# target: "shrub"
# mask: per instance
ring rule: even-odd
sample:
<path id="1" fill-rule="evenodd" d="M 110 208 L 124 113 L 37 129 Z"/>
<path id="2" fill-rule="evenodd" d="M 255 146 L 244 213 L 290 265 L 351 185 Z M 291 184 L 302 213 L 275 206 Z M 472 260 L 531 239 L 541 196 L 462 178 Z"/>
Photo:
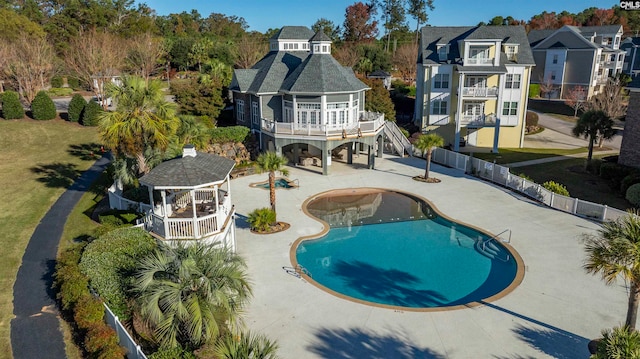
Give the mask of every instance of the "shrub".
<path id="1" fill-rule="evenodd" d="M 570 195 L 566 187 L 566 186 L 563 185 L 559 183 L 553 182 L 555 181 L 548 181 L 542 184 L 542 186 L 546 189 L 554 193 L 569 197 Z"/>
<path id="2" fill-rule="evenodd" d="M 250 130 L 248 127 L 242 126 L 233 126 L 229 127 L 223 127 L 215 128 L 210 130 L 211 140 L 212 143 L 239 142 L 244 142 L 249 134 Z"/>
<path id="3" fill-rule="evenodd" d="M 402 134 L 407 138 L 411 137 L 410 136 L 410 135 L 409 131 L 403 128 L 399 128 Z"/>
<path id="4" fill-rule="evenodd" d="M 155 240 L 146 232 L 139 228 L 120 228 L 107 233 L 87 245 L 80 263 L 80 268 L 84 274 L 88 276 L 91 285 L 117 316 L 126 320 L 129 316 L 126 291 L 132 279 L 129 275 L 139 258 L 151 252 L 156 246 Z"/>
<path id="5" fill-rule="evenodd" d="M 82 117 L 82 124 L 85 126 L 97 126 L 98 122 L 98 115 L 103 111 L 101 106 L 93 99 L 86 104 Z"/>
<path id="6" fill-rule="evenodd" d="M 87 104 L 86 100 L 80 95 L 76 93 L 72 98 L 69 104 L 68 109 L 68 117 L 69 121 L 74 122 L 79 122 L 82 118 L 83 112 Z"/>
<path id="7" fill-rule="evenodd" d="M 626 192 L 625 197 L 632 205 L 636 207 L 640 207 L 640 183 L 630 186 Z"/>
<path id="8" fill-rule="evenodd" d="M 526 126 L 529 127 L 538 127 L 539 117 L 537 113 L 531 111 L 527 111 L 526 116 Z"/>
<path id="9" fill-rule="evenodd" d="M 67 82 L 68 86 L 74 90 L 80 90 L 81 88 L 79 79 L 76 77 L 70 76 L 68 77 L 67 78 Z"/>
<path id="10" fill-rule="evenodd" d="M 13 119 L 22 119 L 25 113 L 21 102 L 18 93 L 14 91 L 5 91 L 2 96 L 2 110 L 3 118 L 8 120 Z"/>
<path id="11" fill-rule="evenodd" d="M 519 173 L 521 174 L 516 175 L 526 180 L 531 182 L 535 182 L 532 178 L 524 173 Z"/>
<path id="12" fill-rule="evenodd" d="M 276 213 L 269 208 L 263 208 L 257 209 L 249 213 L 247 221 L 249 223 L 252 230 L 261 231 L 268 231 L 271 225 L 276 222 Z"/>
<path id="13" fill-rule="evenodd" d="M 178 346 L 179 347 L 167 348 L 162 348 L 147 357 L 150 359 L 194 359 L 197 357 L 193 353 L 189 352 Z"/>
<path id="14" fill-rule="evenodd" d="M 620 187 L 620 191 L 621 193 L 626 195 L 627 190 L 633 185 L 639 183 L 640 183 L 640 173 L 636 172 L 630 174 L 622 179 Z"/>
<path id="15" fill-rule="evenodd" d="M 529 86 L 529 90 L 528 97 L 531 98 L 536 98 L 540 97 L 540 85 L 538 84 L 530 84 Z"/>
<path id="16" fill-rule="evenodd" d="M 99 215 L 99 220 L 102 225 L 110 225 L 116 227 L 118 227 L 126 225 L 130 226 L 135 224 L 137 219 L 141 216 L 136 212 L 129 211 L 123 210 L 109 210 Z"/>
<path id="17" fill-rule="evenodd" d="M 104 322 L 97 322 L 88 329 L 87 337 L 85 339 L 84 348 L 91 354 L 98 354 L 108 348 L 118 346 L 118 338 L 115 331 Z M 91 357 L 99 357 L 99 355 L 95 355 Z M 116 358 L 113 355 L 109 357 Z M 122 359 L 122 356 L 118 357 Z"/>
<path id="18" fill-rule="evenodd" d="M 102 322 L 105 314 L 105 308 L 101 300 L 93 296 L 88 292 L 80 298 L 76 304 L 74 310 L 74 320 L 79 328 L 87 330 L 96 323 Z"/>
<path id="19" fill-rule="evenodd" d="M 600 177 L 606 180 L 610 180 L 610 185 L 612 189 L 618 190 L 620 189 L 622 180 L 627 176 L 631 174 L 634 170 L 630 167 L 610 162 L 603 162 L 600 167 Z"/>
<path id="20" fill-rule="evenodd" d="M 586 168 L 587 172 L 594 174 L 599 175 L 601 170 L 601 166 L 603 162 L 601 159 L 598 159 L 592 158 L 592 160 L 588 163 Z"/>
<path id="21" fill-rule="evenodd" d="M 72 310 L 76 304 L 83 295 L 88 294 L 88 278 L 81 272 L 78 264 L 80 260 L 83 246 L 77 245 L 62 252 L 58 258 L 56 264 L 54 278 L 54 285 L 57 290 L 57 298 L 60 300 L 63 310 Z"/>
<path id="22" fill-rule="evenodd" d="M 57 76 L 53 76 L 50 81 L 51 87 L 56 88 L 62 88 L 63 86 L 63 80 L 61 76 L 55 75 Z"/>
<path id="23" fill-rule="evenodd" d="M 51 89 L 47 90 L 47 94 L 50 96 L 60 97 L 65 96 L 69 96 L 74 91 L 70 88 L 49 88 Z"/>
<path id="24" fill-rule="evenodd" d="M 590 358 L 595 359 L 605 359 L 622 358 L 631 359 L 640 357 L 640 332 L 624 327 L 619 327 L 612 330 L 606 329 L 602 331 L 602 338 L 598 343 L 596 353 Z"/>
<path id="25" fill-rule="evenodd" d="M 56 110 L 55 105 L 51 99 L 45 91 L 39 91 L 36 95 L 34 99 L 31 104 L 32 117 L 36 120 L 50 120 L 56 118 L 57 114 Z"/>

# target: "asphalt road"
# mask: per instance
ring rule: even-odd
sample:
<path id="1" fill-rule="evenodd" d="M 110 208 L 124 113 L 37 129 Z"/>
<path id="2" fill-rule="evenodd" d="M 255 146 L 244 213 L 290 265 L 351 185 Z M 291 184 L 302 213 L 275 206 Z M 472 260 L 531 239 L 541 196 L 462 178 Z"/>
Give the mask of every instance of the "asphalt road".
<path id="1" fill-rule="evenodd" d="M 561 120 L 551 116 L 542 113 L 538 113 L 539 119 L 539 124 L 544 127 L 560 133 L 568 135 L 573 137 L 572 130 L 575 125 L 570 122 Z M 623 132 L 623 123 L 621 124 L 616 124 L 615 129 L 616 127 L 616 135 L 610 140 L 604 142 L 604 146 L 609 147 L 613 149 L 620 149 Z"/>

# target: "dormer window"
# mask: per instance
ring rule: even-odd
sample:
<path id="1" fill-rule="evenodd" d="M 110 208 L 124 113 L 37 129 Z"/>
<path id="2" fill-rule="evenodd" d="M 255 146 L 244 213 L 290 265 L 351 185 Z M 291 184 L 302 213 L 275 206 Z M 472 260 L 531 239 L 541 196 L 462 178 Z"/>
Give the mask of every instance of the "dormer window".
<path id="1" fill-rule="evenodd" d="M 504 51 L 508 60 L 511 61 L 517 61 L 518 46 L 516 45 L 505 45 L 504 47 Z"/>
<path id="2" fill-rule="evenodd" d="M 448 45 L 444 44 L 440 45 L 437 45 L 437 51 L 439 59 L 439 61 L 445 61 L 447 60 L 448 52 Z"/>

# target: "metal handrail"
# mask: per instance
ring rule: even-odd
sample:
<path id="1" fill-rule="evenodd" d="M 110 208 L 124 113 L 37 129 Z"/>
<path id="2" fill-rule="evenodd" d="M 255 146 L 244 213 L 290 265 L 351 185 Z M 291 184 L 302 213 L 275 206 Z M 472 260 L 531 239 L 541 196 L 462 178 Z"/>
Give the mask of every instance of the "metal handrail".
<path id="1" fill-rule="evenodd" d="M 511 241 L 511 237 L 512 231 L 509 229 L 505 229 L 505 230 L 494 236 L 488 239 L 481 242 L 482 251 L 485 252 L 486 250 L 486 246 L 489 242 L 498 240 L 502 234 L 506 233 L 506 232 L 510 233 L 507 240 L 502 239 L 501 242 L 508 243 L 512 242 Z M 509 260 L 510 258 L 509 254 L 507 254 L 507 258 L 506 258 L 505 262 Z M 502 259 L 495 256 L 495 258 L 502 260 Z"/>

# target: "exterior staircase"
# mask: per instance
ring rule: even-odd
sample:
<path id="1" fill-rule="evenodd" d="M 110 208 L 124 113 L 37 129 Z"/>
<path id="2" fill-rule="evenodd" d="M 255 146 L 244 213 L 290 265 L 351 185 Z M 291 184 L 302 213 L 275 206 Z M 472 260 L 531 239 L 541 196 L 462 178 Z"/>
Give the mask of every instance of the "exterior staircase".
<path id="1" fill-rule="evenodd" d="M 384 132 L 385 138 L 387 142 L 390 146 L 391 150 L 399 156 L 404 157 L 408 154 L 409 156 L 413 155 L 412 145 L 409 141 L 400 130 L 396 123 L 391 121 L 385 121 L 385 128 Z"/>

